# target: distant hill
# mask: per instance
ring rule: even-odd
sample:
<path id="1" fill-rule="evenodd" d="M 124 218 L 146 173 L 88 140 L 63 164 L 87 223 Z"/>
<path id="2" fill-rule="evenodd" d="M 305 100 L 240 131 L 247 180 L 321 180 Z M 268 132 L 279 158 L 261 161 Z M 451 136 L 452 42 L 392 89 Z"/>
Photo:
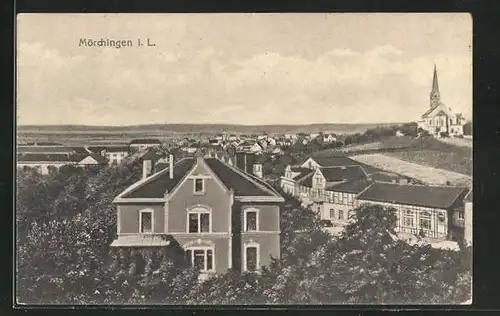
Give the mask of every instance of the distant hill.
<path id="1" fill-rule="evenodd" d="M 244 134 L 261 133 L 279 134 L 290 133 L 315 133 L 325 131 L 336 133 L 352 133 L 363 132 L 367 129 L 379 126 L 387 126 L 399 123 L 383 123 L 379 124 L 375 123 L 367 124 L 321 124 L 299 125 L 243 125 L 221 124 L 164 124 L 144 125 L 122 126 L 97 126 L 75 125 L 22 125 L 17 127 L 17 134 L 31 133 L 35 134 L 40 133 L 44 134 L 49 133 L 82 133 L 86 134 L 99 133 L 118 133 L 122 134 L 151 133 L 220 133 L 223 131 L 230 133 Z"/>

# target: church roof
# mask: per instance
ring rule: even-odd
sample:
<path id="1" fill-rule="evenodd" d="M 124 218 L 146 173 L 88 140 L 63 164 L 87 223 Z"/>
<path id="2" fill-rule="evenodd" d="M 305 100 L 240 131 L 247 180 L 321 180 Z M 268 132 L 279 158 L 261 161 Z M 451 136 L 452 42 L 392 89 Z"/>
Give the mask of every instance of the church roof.
<path id="1" fill-rule="evenodd" d="M 444 115 L 450 117 L 451 115 L 450 111 L 443 103 L 439 103 L 439 104 L 431 108 L 425 112 L 422 116 L 422 118 L 427 118 L 431 116 L 431 114 L 437 110 L 439 110 L 440 111 L 435 114 L 438 115 Z"/>

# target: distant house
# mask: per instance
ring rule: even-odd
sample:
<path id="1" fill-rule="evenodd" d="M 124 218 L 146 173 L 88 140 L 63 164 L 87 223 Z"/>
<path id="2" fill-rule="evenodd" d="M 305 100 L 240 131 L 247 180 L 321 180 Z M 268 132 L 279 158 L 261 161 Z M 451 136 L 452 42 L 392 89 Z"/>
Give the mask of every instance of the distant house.
<path id="1" fill-rule="evenodd" d="M 135 139 L 130 142 L 129 146 L 131 151 L 141 151 L 151 147 L 158 147 L 162 145 L 161 141 L 157 139 Z"/>
<path id="2" fill-rule="evenodd" d="M 107 164 L 107 159 L 95 153 L 85 154 L 61 154 L 57 153 L 53 154 L 27 153 L 23 154 L 18 154 L 17 159 L 17 168 L 31 168 L 35 169 L 42 174 L 48 174 L 51 170 L 55 170 L 63 166 L 70 165 L 81 167 L 94 166 Z"/>
<path id="3" fill-rule="evenodd" d="M 222 136 L 220 139 L 216 138 L 214 139 L 210 139 L 209 141 L 209 145 L 212 146 L 218 146 L 222 145 Z"/>
<path id="4" fill-rule="evenodd" d="M 108 146 L 101 150 L 101 155 L 105 157 L 108 160 L 109 164 L 120 164 L 129 154 L 129 147 L 127 146 Z"/>
<path id="5" fill-rule="evenodd" d="M 326 143 L 331 143 L 336 141 L 337 140 L 335 136 L 336 135 L 330 134 L 323 134 L 323 142 Z"/>
<path id="6" fill-rule="evenodd" d="M 272 137 L 269 137 L 266 139 L 269 146 L 276 146 L 276 139 Z"/>
<path id="7" fill-rule="evenodd" d="M 192 265 L 199 267 L 202 279 L 214 273 L 222 273 L 232 268 L 242 271 L 259 271 L 262 267 L 271 263 L 271 257 L 280 258 L 280 238 L 279 215 L 284 199 L 265 182 L 216 158 L 203 156 L 198 151 L 196 157 L 184 158 L 164 169 L 151 175 L 145 174 L 143 179 L 132 185 L 116 197 L 113 202 L 117 207 L 117 238 L 112 242 L 111 247 L 161 247 L 169 243 L 160 237 L 169 234 L 180 244 Z M 149 163 L 145 162 L 147 172 Z"/>
<path id="8" fill-rule="evenodd" d="M 269 145 L 266 139 L 262 139 L 258 141 L 258 143 L 262 149 L 266 149 L 268 146 Z"/>
<path id="9" fill-rule="evenodd" d="M 357 196 L 358 205 L 365 203 L 378 204 L 396 209 L 397 222 L 396 231 L 417 236 L 423 232 L 423 237 L 437 239 L 449 239 L 453 226 L 456 226 L 453 219 L 463 203 L 465 195 L 469 192 L 469 189 L 461 187 L 408 185 L 376 182 Z"/>
<path id="10" fill-rule="evenodd" d="M 464 240 L 471 243 L 472 229 L 472 195 L 468 188 L 447 186 L 426 186 L 413 179 L 393 173 L 383 171 L 357 162 L 347 157 L 308 157 L 299 167 L 287 166 L 285 172 L 280 181 L 280 185 L 284 191 L 295 196 L 318 212 L 321 219 L 329 220 L 335 225 L 346 225 L 352 217 L 352 210 L 364 203 L 378 204 L 396 209 L 398 235 L 414 240 L 425 238 L 434 247 L 440 242 L 448 240 Z"/>
<path id="11" fill-rule="evenodd" d="M 261 145 L 258 143 L 253 144 L 249 149 L 249 152 L 254 153 L 261 153 L 263 149 Z"/>
<path id="12" fill-rule="evenodd" d="M 309 135 L 309 139 L 312 140 L 316 138 L 321 134 L 319 133 L 310 133 Z"/>
<path id="13" fill-rule="evenodd" d="M 196 147 L 183 147 L 182 146 L 181 151 L 183 151 L 187 153 L 192 154 L 196 152 L 198 148 Z"/>

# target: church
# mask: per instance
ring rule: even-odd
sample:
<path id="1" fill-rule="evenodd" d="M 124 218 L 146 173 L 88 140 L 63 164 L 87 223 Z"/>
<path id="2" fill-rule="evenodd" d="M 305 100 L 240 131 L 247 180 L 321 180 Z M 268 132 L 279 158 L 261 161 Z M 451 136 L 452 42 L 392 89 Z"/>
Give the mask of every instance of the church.
<path id="1" fill-rule="evenodd" d="M 441 102 L 438 82 L 438 78 L 436 66 L 434 66 L 434 70 L 432 88 L 430 95 L 430 108 L 423 114 L 418 122 L 418 127 L 428 131 L 432 136 L 440 137 L 444 135 L 455 136 L 463 135 L 463 127 L 466 123 L 466 120 L 462 114 L 452 112 L 451 108 L 446 106 L 445 104 Z"/>

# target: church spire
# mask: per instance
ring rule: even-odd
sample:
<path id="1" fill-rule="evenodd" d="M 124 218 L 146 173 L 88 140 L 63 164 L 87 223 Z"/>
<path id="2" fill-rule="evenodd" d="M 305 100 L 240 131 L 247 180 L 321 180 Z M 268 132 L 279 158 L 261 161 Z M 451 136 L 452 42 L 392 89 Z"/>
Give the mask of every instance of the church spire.
<path id="1" fill-rule="evenodd" d="M 434 69 L 433 78 L 432 89 L 430 95 L 430 106 L 431 108 L 440 104 L 440 95 L 438 83 L 438 78 L 436 66 L 434 63 Z"/>

